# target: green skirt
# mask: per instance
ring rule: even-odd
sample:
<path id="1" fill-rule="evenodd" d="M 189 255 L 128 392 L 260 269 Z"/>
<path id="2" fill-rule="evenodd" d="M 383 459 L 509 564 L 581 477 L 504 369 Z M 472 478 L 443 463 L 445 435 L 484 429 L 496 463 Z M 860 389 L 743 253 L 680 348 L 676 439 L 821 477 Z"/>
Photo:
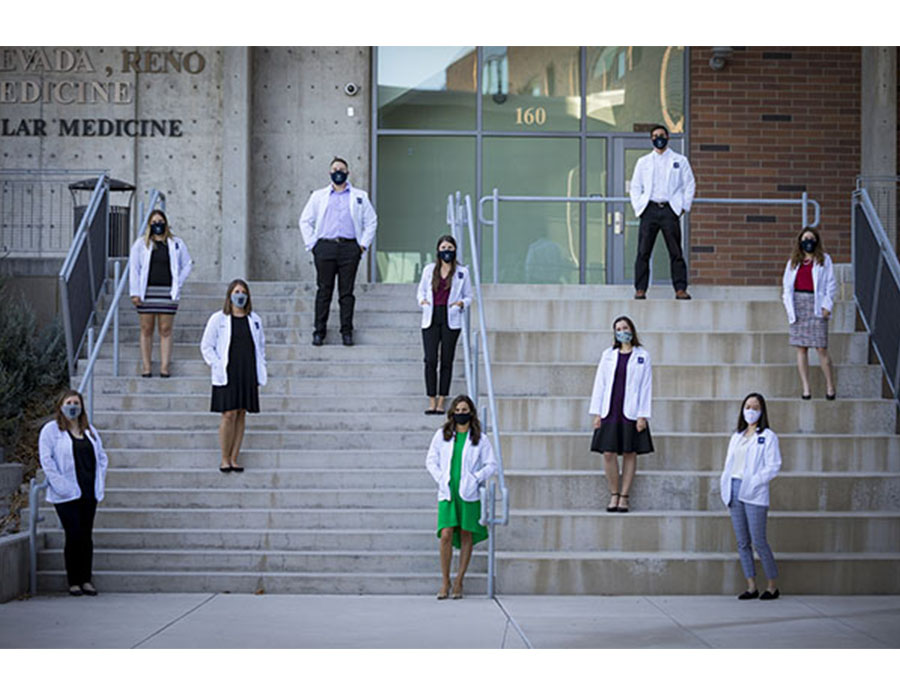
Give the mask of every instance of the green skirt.
<path id="1" fill-rule="evenodd" d="M 440 539 L 442 528 L 460 528 L 453 531 L 453 546 L 459 549 L 461 544 L 461 529 L 472 533 L 473 545 L 487 539 L 488 535 L 487 528 L 479 524 L 481 513 L 480 501 L 469 502 L 462 500 L 457 492 L 451 486 L 451 500 L 440 500 L 438 506 L 438 520 L 437 535 Z"/>

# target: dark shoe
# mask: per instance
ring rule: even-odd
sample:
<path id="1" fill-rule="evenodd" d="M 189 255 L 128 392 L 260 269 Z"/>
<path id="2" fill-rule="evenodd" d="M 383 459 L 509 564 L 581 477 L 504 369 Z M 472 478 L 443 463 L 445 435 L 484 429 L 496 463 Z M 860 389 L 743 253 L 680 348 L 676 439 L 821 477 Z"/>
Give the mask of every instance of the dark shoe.
<path id="1" fill-rule="evenodd" d="M 163 378 L 170 378 L 171 375 L 168 373 L 163 373 L 161 372 L 159 376 Z"/>
<path id="2" fill-rule="evenodd" d="M 451 598 L 455 600 L 462 599 L 463 597 L 463 588 L 461 584 L 459 587 L 454 586 L 452 591 Z"/>
<path id="3" fill-rule="evenodd" d="M 760 597 L 758 589 L 753 591 L 746 591 L 740 594 L 737 598 L 740 600 L 746 600 L 755 599 Z"/>
<path id="4" fill-rule="evenodd" d="M 688 300 L 692 299 L 691 295 L 686 292 L 688 291 L 682 290 L 678 290 L 675 294 L 675 298 L 679 300 Z"/>
<path id="5" fill-rule="evenodd" d="M 832 393 L 834 394 L 826 394 L 826 400 L 828 400 L 832 401 L 836 399 L 836 393 Z"/>
<path id="6" fill-rule="evenodd" d="M 760 597 L 760 600 L 771 600 L 778 599 L 780 594 L 780 590 L 776 588 L 774 592 L 767 591 L 769 590 L 764 591 Z"/>
<path id="7" fill-rule="evenodd" d="M 449 597 L 448 588 L 442 587 L 439 591 L 437 595 L 437 599 L 440 600 L 444 600 L 448 598 Z"/>
<path id="8" fill-rule="evenodd" d="M 244 468 L 245 467 L 232 465 L 230 470 L 236 473 L 240 473 L 244 472 Z"/>
<path id="9" fill-rule="evenodd" d="M 620 504 L 617 508 L 617 512 L 622 513 L 628 513 L 630 508 L 626 507 L 622 507 Z M 629 495 L 625 494 L 619 494 L 620 500 L 623 498 L 628 499 Z"/>
<path id="10" fill-rule="evenodd" d="M 144 378 L 151 378 L 152 376 L 152 372 L 146 372 L 148 373 L 143 373 L 140 375 Z"/>
<path id="11" fill-rule="evenodd" d="M 344 346 L 353 346 L 354 344 L 352 333 L 347 333 L 342 335 L 342 341 Z"/>
<path id="12" fill-rule="evenodd" d="M 317 346 L 322 346 L 324 342 L 324 335 L 318 334 L 314 334 L 313 336 L 312 345 Z"/>
<path id="13" fill-rule="evenodd" d="M 644 300 L 648 297 L 646 297 L 646 293 L 645 291 L 637 290 L 634 295 L 634 299 L 639 300 Z"/>
<path id="14" fill-rule="evenodd" d="M 614 513 L 618 511 L 618 501 L 617 501 L 615 506 L 610 506 L 608 505 L 606 509 L 607 512 Z M 617 493 L 612 493 L 610 498 L 614 497 L 618 497 L 620 495 Z"/>
<path id="15" fill-rule="evenodd" d="M 440 415 L 444 414 L 444 410 L 434 409 L 427 409 L 429 410 L 425 410 L 425 414 L 428 415 Z"/>
<path id="16" fill-rule="evenodd" d="M 97 596 L 98 592 L 91 582 L 87 582 L 81 585 L 81 589 L 84 594 L 88 596 Z"/>
<path id="17" fill-rule="evenodd" d="M 219 467 L 220 472 L 225 473 L 230 473 L 233 469 L 229 466 L 225 467 Z"/>
<path id="18" fill-rule="evenodd" d="M 811 395 L 809 394 L 805 395 L 801 395 L 801 399 L 804 400 L 811 400 Z"/>
<path id="19" fill-rule="evenodd" d="M 71 596 L 79 597 L 83 595 L 83 591 L 82 591 L 81 587 L 77 586 L 78 585 L 74 585 L 69 587 L 68 591 Z"/>

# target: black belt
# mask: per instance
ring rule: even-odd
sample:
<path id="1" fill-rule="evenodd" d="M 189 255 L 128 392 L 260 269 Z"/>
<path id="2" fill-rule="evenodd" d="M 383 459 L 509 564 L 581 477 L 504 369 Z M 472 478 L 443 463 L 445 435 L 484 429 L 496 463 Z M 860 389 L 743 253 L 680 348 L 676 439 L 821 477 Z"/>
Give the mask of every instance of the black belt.
<path id="1" fill-rule="evenodd" d="M 337 238 L 321 238 L 319 239 L 328 242 L 347 243 L 353 243 L 357 242 L 356 238 L 335 237 Z"/>
<path id="2" fill-rule="evenodd" d="M 661 202 L 651 201 L 652 203 L 653 204 L 662 209 L 668 207 L 670 203 L 666 202 Z"/>
<path id="3" fill-rule="evenodd" d="M 795 293 L 804 294 L 814 294 L 814 292 L 809 290 L 800 290 L 794 289 Z"/>

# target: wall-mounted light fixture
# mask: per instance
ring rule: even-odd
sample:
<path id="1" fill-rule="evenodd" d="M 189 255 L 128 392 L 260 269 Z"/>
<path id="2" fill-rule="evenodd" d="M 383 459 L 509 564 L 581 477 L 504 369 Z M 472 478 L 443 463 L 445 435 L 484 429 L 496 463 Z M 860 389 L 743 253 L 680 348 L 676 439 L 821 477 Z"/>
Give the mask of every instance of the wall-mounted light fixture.
<path id="1" fill-rule="evenodd" d="M 733 54 L 733 47 L 712 47 L 712 56 L 709 62 L 711 68 L 716 71 L 722 70 L 726 65 L 728 59 L 730 59 Z"/>

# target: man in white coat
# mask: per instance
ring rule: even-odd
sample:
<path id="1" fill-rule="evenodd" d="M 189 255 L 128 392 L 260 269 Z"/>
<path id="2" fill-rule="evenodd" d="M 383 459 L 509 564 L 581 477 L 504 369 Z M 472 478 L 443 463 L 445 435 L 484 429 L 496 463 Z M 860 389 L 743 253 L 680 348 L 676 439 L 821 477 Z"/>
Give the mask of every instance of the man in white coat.
<path id="1" fill-rule="evenodd" d="M 312 252 L 317 272 L 317 287 L 313 344 L 321 347 L 326 336 L 328 316 L 336 277 L 338 281 L 340 316 L 340 330 L 344 346 L 353 346 L 353 315 L 355 300 L 353 289 L 357 270 L 363 254 L 373 242 L 377 225 L 377 217 L 366 192 L 352 186 L 349 181 L 349 167 L 344 159 L 335 156 L 330 165 L 331 184 L 312 193 L 300 216 L 299 223 L 306 250 Z"/>
<path id="2" fill-rule="evenodd" d="M 640 216 L 639 236 L 635 266 L 635 299 L 645 299 L 649 283 L 649 261 L 659 231 L 661 230 L 669 253 L 671 276 L 677 299 L 690 299 L 687 289 L 687 267 L 682 253 L 680 215 L 690 211 L 695 192 L 695 180 L 687 158 L 667 147 L 669 136 L 667 128 L 658 124 L 651 131 L 651 139 L 655 150 L 637 160 L 630 186 L 630 198 L 635 214 Z"/>

